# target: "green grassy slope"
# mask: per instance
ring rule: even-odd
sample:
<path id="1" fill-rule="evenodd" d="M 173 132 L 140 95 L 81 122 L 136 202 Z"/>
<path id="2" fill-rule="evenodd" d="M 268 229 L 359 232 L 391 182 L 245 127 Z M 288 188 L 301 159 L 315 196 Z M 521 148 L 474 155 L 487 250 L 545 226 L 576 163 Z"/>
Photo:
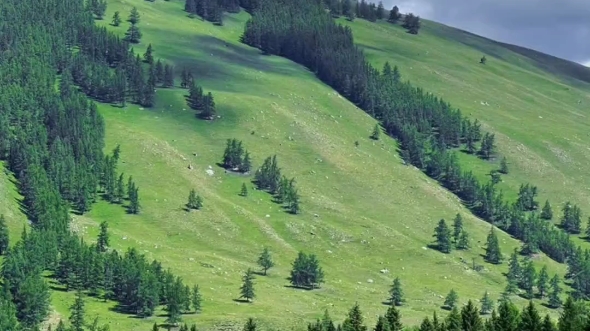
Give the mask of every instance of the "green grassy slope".
<path id="1" fill-rule="evenodd" d="M 19 238 L 24 226 L 27 224 L 26 218 L 21 211 L 19 204 L 21 198 L 16 188 L 14 178 L 11 173 L 7 170 L 4 162 L 0 162 L 0 215 L 4 215 L 9 230 L 10 238 L 12 243 Z"/>
<path id="2" fill-rule="evenodd" d="M 469 299 L 479 299 L 487 288 L 496 299 L 504 287 L 506 265 L 495 267 L 487 264 L 485 273 L 473 273 L 460 259 L 479 261 L 490 225 L 469 215 L 456 198 L 414 168 L 401 165 L 394 140 L 389 139 L 373 142 L 367 138 L 376 122 L 319 81 L 306 69 L 282 58 L 263 56 L 238 41 L 248 14 L 228 15 L 222 28 L 185 16 L 181 1 L 110 0 L 106 18 L 118 10 L 125 17 L 133 5 L 141 12 L 142 43 L 134 48 L 140 54 L 152 42 L 157 57 L 175 65 L 179 73 L 183 66 L 190 67 L 205 90 L 213 92 L 221 118 L 211 123 L 198 120 L 186 106 L 181 89 L 157 90 L 157 106 L 149 111 L 131 105 L 124 109 L 103 105 L 99 108 L 106 121 L 107 151 L 121 143 L 122 158 L 119 170 L 134 176 L 139 187 L 143 213 L 129 216 L 121 206 L 99 202 L 88 215 L 74 217 L 74 228 L 91 241 L 96 237 L 99 222 L 108 220 L 114 249 L 134 246 L 151 258 L 157 258 L 191 284 L 200 284 L 205 301 L 203 314 L 183 316 L 186 321 L 197 323 L 203 328 L 224 322 L 239 328 L 247 316 L 257 317 L 263 325 L 304 327 L 304 322 L 316 317 L 327 308 L 338 319 L 355 302 L 359 302 L 370 324 L 383 311 L 388 289 L 395 275 L 401 277 L 408 302 L 402 309 L 405 323 L 414 324 L 440 307 L 450 287 L 458 291 L 462 303 Z M 428 22 L 419 36 L 406 35 L 403 30 L 381 23 L 377 26 L 360 20 L 352 24 L 357 42 L 365 47 L 370 60 L 380 65 L 386 60 L 399 65 L 404 77 L 439 95 L 480 120 L 499 137 L 500 152 L 509 158 L 512 172 L 501 185 L 508 190 L 527 180 L 540 186 L 541 199 L 586 201 L 588 195 L 581 187 L 589 179 L 579 170 L 584 163 L 585 115 L 577 99 L 588 101 L 586 93 L 546 74 L 519 55 L 506 50 L 502 61 L 489 55 L 486 67 L 478 64 L 481 52 L 451 39 L 452 29 L 444 41 L 438 25 Z M 226 138 L 241 138 L 259 166 L 264 157 L 276 153 L 285 174 L 296 177 L 302 198 L 303 213 L 297 217 L 286 214 L 266 194 L 253 190 L 250 179 L 228 174 L 215 165 L 221 158 Z M 440 218 L 451 220 L 458 211 L 463 215 L 472 238 L 472 250 L 444 255 L 425 247 L 432 242 L 433 227 Z M 311 293 L 286 287 L 290 264 L 300 249 L 318 255 L 326 274 L 326 285 Z M 270 247 L 278 263 L 269 276 L 256 278 L 257 298 L 253 304 L 236 303 L 242 271 L 254 266 L 258 254 L 266 244 Z M 88 315 L 108 319 L 112 329 L 147 331 L 155 321 L 163 322 L 162 315 L 144 321 L 109 311 L 115 305 L 88 298 Z M 205 198 L 204 210 L 190 213 L 181 210 L 192 187 Z M 57 311 L 67 318 L 73 295 L 56 290 L 52 300 Z M 495 166 L 465 155 L 462 159 L 482 175 Z M 505 255 L 520 244 L 501 233 L 502 248 Z M 538 265 L 549 264 L 551 274 L 565 269 L 540 255 Z M 251 193 L 246 199 L 237 195 L 243 182 L 247 182 Z M 111 30 L 124 34 L 128 23 Z M 205 172 L 211 165 L 213 177 Z"/>

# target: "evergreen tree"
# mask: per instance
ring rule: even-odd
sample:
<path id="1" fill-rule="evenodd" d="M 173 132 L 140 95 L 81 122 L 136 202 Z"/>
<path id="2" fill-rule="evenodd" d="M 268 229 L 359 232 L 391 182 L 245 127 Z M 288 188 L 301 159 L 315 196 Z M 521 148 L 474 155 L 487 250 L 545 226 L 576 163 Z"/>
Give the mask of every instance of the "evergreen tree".
<path id="1" fill-rule="evenodd" d="M 376 14 L 376 18 L 380 20 L 384 18 L 385 14 L 385 10 L 382 1 L 379 1 L 377 8 Z"/>
<path id="2" fill-rule="evenodd" d="M 587 323 L 587 312 L 583 302 L 579 302 L 575 300 L 570 296 L 569 296 L 563 306 L 563 309 L 560 315 L 558 322 L 558 327 L 559 331 L 573 331 L 584 330 Z"/>
<path id="3" fill-rule="evenodd" d="M 164 67 L 164 71 L 163 82 L 162 87 L 168 88 L 174 86 L 174 70 L 172 66 L 167 64 Z"/>
<path id="4" fill-rule="evenodd" d="M 463 223 L 462 216 L 458 213 L 457 213 L 454 219 L 453 226 L 453 241 L 456 245 L 458 243 L 460 238 L 463 231 Z"/>
<path id="5" fill-rule="evenodd" d="M 464 250 L 466 250 L 470 248 L 469 240 L 469 236 L 467 232 L 464 229 L 461 233 L 459 240 L 457 244 L 457 249 Z"/>
<path id="6" fill-rule="evenodd" d="M 129 42 L 134 44 L 139 43 L 140 39 L 141 39 L 142 35 L 139 29 L 136 24 L 131 24 L 129 28 L 125 34 L 125 40 Z"/>
<path id="7" fill-rule="evenodd" d="M 202 297 L 200 293 L 199 287 L 196 285 L 193 287 L 191 300 L 192 306 L 193 308 L 196 313 L 200 312 L 202 308 Z"/>
<path id="8" fill-rule="evenodd" d="M 449 309 L 453 309 L 456 305 L 458 300 L 458 296 L 454 289 L 451 289 L 451 290 L 446 297 L 443 305 Z"/>
<path id="9" fill-rule="evenodd" d="M 151 43 L 150 43 L 147 48 L 145 54 L 144 52 L 143 58 L 144 62 L 150 64 L 150 65 L 153 64 L 154 60 L 153 55 L 153 49 Z"/>
<path id="10" fill-rule="evenodd" d="M 485 55 L 480 59 L 480 64 L 485 64 L 487 63 L 487 59 Z"/>
<path id="11" fill-rule="evenodd" d="M 367 327 L 364 324 L 362 313 L 358 304 L 359 303 L 355 303 L 355 304 L 349 311 L 347 316 L 342 325 L 342 331 L 367 331 Z"/>
<path id="12" fill-rule="evenodd" d="M 581 231 L 581 209 L 576 205 L 572 205 L 569 201 L 564 204 L 563 210 L 563 215 L 560 226 L 567 232 L 571 234 L 579 234 Z"/>
<path id="13" fill-rule="evenodd" d="M 0 214 L 0 256 L 5 254 L 7 252 L 9 245 L 9 235 L 6 220 L 3 214 Z"/>
<path id="14" fill-rule="evenodd" d="M 205 105 L 205 97 L 204 99 L 202 88 L 198 86 L 193 82 L 191 82 L 189 89 L 189 95 L 187 101 L 188 104 L 190 108 L 201 111 L 204 109 Z"/>
<path id="15" fill-rule="evenodd" d="M 253 318 L 248 318 L 248 319 L 245 325 L 244 326 L 243 331 L 256 331 L 257 327 L 257 325 Z"/>
<path id="16" fill-rule="evenodd" d="M 560 292 L 561 294 L 562 290 L 560 287 L 560 282 L 559 277 L 558 275 L 554 275 L 550 282 L 551 290 L 549 294 L 549 299 L 548 303 L 550 307 L 554 308 L 558 308 L 561 307 L 562 303 L 560 296 Z"/>
<path id="17" fill-rule="evenodd" d="M 391 331 L 391 328 L 387 319 L 383 316 L 379 316 L 375 327 L 373 330 L 374 331 Z"/>
<path id="18" fill-rule="evenodd" d="M 120 25 L 121 21 L 120 13 L 119 11 L 115 11 L 112 18 L 112 25 L 116 27 L 118 27 Z"/>
<path id="19" fill-rule="evenodd" d="M 390 302 L 392 306 L 401 306 L 404 302 L 402 286 L 399 277 L 396 277 L 394 280 L 390 290 Z"/>
<path id="20" fill-rule="evenodd" d="M 534 294 L 533 290 L 536 283 L 537 275 L 532 260 L 529 259 L 526 263 L 523 272 L 521 286 L 526 291 L 527 299 L 533 299 Z"/>
<path id="21" fill-rule="evenodd" d="M 72 331 L 84 331 L 85 323 L 85 308 L 83 296 L 82 292 L 79 289 L 76 293 L 75 300 L 74 304 L 70 308 L 71 315 L 70 316 L 70 322 L 72 326 Z"/>
<path id="22" fill-rule="evenodd" d="M 254 275 L 251 269 L 248 269 L 244 275 L 242 279 L 243 283 L 240 289 L 240 298 L 246 299 L 249 303 L 250 302 L 255 298 L 254 285 Z"/>
<path id="23" fill-rule="evenodd" d="M 20 331 L 16 314 L 16 308 L 14 304 L 11 300 L 10 292 L 6 291 L 6 293 L 0 293 L 0 330 L 7 331 Z M 8 290 L 5 285 L 5 289 L 0 289 L 0 291 Z"/>
<path id="24" fill-rule="evenodd" d="M 102 221 L 100 225 L 100 230 L 97 241 L 97 250 L 100 252 L 106 252 L 107 248 L 109 245 L 109 241 L 108 224 L 106 221 Z"/>
<path id="25" fill-rule="evenodd" d="M 172 279 L 169 281 L 168 286 L 169 286 L 166 290 L 166 309 L 168 316 L 165 322 L 171 325 L 176 325 L 182 320 L 181 313 L 183 305 L 184 287 L 180 278 L 175 279 L 171 276 Z"/>
<path id="26" fill-rule="evenodd" d="M 249 196 L 248 195 L 248 191 L 247 187 L 245 183 L 243 183 L 241 188 L 240 195 L 240 196 L 245 197 Z"/>
<path id="27" fill-rule="evenodd" d="M 201 208 L 198 205 L 198 200 L 196 192 L 194 189 L 190 189 L 192 190 L 189 193 L 188 200 L 188 204 L 187 202 L 186 207 L 189 209 L 197 209 Z"/>
<path id="28" fill-rule="evenodd" d="M 436 238 L 438 250 L 442 252 L 447 254 L 451 252 L 451 233 L 444 219 L 441 219 L 435 229 L 434 237 Z"/>
<path id="29" fill-rule="evenodd" d="M 550 220 L 553 218 L 553 214 L 551 206 L 548 200 L 546 200 L 546 201 L 543 208 L 542 209 L 542 213 L 541 211 L 540 217 L 545 220 Z"/>
<path id="30" fill-rule="evenodd" d="M 128 18 L 128 21 L 133 25 L 138 24 L 140 20 L 140 15 L 136 7 L 133 7 Z"/>
<path id="31" fill-rule="evenodd" d="M 490 297 L 488 292 L 487 290 L 484 294 L 484 295 L 481 300 L 481 313 L 484 314 L 488 314 L 494 309 L 494 305 L 493 301 Z"/>
<path id="32" fill-rule="evenodd" d="M 413 34 L 418 34 L 419 30 L 421 27 L 420 17 L 415 15 L 411 13 L 408 13 L 404 18 L 404 22 L 402 26 L 407 29 L 408 33 Z"/>
<path id="33" fill-rule="evenodd" d="M 467 331 L 483 331 L 483 323 L 479 315 L 480 315 L 478 308 L 477 308 L 470 299 L 467 304 L 461 310 L 462 326 L 462 330 Z"/>
<path id="34" fill-rule="evenodd" d="M 139 200 L 138 187 L 136 187 L 134 183 L 131 191 L 129 191 L 129 197 L 130 203 L 128 208 L 130 213 L 133 214 L 138 214 L 140 210 L 141 206 L 139 202 Z"/>
<path id="35" fill-rule="evenodd" d="M 381 132 L 381 126 L 380 128 L 379 124 L 375 124 L 373 131 L 370 137 L 371 139 L 375 140 L 379 140 Z"/>
<path id="36" fill-rule="evenodd" d="M 541 330 L 542 326 L 542 321 L 540 316 L 537 310 L 532 301 L 529 301 L 529 304 L 525 307 L 520 315 L 519 331 L 537 331 Z"/>
<path id="37" fill-rule="evenodd" d="M 543 331 L 557 331 L 556 327 L 551 318 L 549 315 L 550 314 L 546 314 L 544 319 L 540 330 Z"/>
<path id="38" fill-rule="evenodd" d="M 293 262 L 290 279 L 291 284 L 296 287 L 307 288 L 313 289 L 319 287 L 322 282 L 323 284 L 324 276 L 323 270 L 320 266 L 316 256 L 312 254 L 308 255 L 300 251 L 295 261 Z"/>
<path id="39" fill-rule="evenodd" d="M 123 201 L 126 191 L 125 193 L 124 179 L 124 175 L 125 174 L 121 173 L 118 179 L 116 184 L 114 198 L 115 198 L 115 202 L 121 203 Z"/>
<path id="40" fill-rule="evenodd" d="M 548 290 L 548 286 L 549 278 L 547 271 L 547 267 L 548 266 L 544 265 L 541 270 L 538 277 L 536 286 L 538 291 L 539 296 L 540 298 L 544 298 L 547 294 Z"/>
<path id="41" fill-rule="evenodd" d="M 208 94 L 203 97 L 203 108 L 199 116 L 204 119 L 211 120 L 215 117 L 216 113 L 215 104 L 212 93 L 210 91 Z"/>
<path id="42" fill-rule="evenodd" d="M 498 240 L 493 225 L 487 238 L 485 258 L 486 261 L 493 264 L 500 264 L 502 261 L 502 255 L 500 249 Z"/>
<path id="43" fill-rule="evenodd" d="M 387 320 L 390 327 L 390 331 L 402 331 L 403 329 L 403 325 L 401 321 L 401 316 L 399 310 L 394 306 L 396 305 L 391 305 L 388 309 L 385 315 L 385 317 Z"/>
<path id="44" fill-rule="evenodd" d="M 463 323 L 461 315 L 457 307 L 454 307 L 447 316 L 445 321 L 446 329 L 445 331 L 462 331 L 462 325 Z"/>
<path id="45" fill-rule="evenodd" d="M 267 275 L 267 271 L 274 266 L 274 263 L 271 256 L 270 252 L 266 246 L 258 259 L 258 264 L 263 270 L 264 275 Z"/>
<path id="46" fill-rule="evenodd" d="M 244 155 L 244 157 L 239 168 L 240 172 L 244 173 L 248 173 L 251 169 L 251 159 L 250 155 L 248 151 L 246 151 Z"/>
<path id="47" fill-rule="evenodd" d="M 196 203 L 195 207 L 198 211 L 199 210 L 203 207 L 203 200 L 201 196 L 199 195 L 197 195 L 196 199 Z"/>
<path id="48" fill-rule="evenodd" d="M 507 276 L 508 284 L 505 291 L 509 294 L 514 294 L 517 292 L 519 284 L 520 284 L 523 277 L 523 271 L 520 265 L 518 258 L 518 251 L 515 249 L 511 255 L 509 262 L 509 270 Z"/>
<path id="49" fill-rule="evenodd" d="M 388 22 L 390 22 L 394 24 L 398 22 L 401 16 L 401 15 L 397 6 L 394 6 L 391 10 L 389 14 Z"/>
<path id="50" fill-rule="evenodd" d="M 509 172 L 508 165 L 506 157 L 503 157 L 501 161 L 500 166 L 499 172 L 501 172 L 503 174 L 508 174 Z"/>

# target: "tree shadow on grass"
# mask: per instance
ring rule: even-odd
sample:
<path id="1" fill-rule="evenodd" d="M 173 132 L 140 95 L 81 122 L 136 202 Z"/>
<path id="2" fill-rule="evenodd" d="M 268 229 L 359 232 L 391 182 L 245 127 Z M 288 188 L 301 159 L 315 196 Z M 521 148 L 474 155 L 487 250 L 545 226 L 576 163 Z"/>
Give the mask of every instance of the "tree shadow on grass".
<path id="1" fill-rule="evenodd" d="M 252 303 L 252 301 L 249 301 L 245 299 L 241 298 L 235 298 L 237 299 L 232 299 L 232 301 L 239 303 Z"/>

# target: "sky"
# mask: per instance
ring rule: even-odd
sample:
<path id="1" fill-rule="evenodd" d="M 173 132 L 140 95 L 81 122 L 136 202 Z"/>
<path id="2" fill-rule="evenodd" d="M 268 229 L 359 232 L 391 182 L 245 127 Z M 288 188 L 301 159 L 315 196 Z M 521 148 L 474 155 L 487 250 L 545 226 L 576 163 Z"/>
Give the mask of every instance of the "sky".
<path id="1" fill-rule="evenodd" d="M 549 54 L 590 66 L 590 0 L 382 0 L 387 9 L 397 5 L 402 13 L 411 12 L 421 17 L 465 30 L 495 40 L 534 49 Z"/>

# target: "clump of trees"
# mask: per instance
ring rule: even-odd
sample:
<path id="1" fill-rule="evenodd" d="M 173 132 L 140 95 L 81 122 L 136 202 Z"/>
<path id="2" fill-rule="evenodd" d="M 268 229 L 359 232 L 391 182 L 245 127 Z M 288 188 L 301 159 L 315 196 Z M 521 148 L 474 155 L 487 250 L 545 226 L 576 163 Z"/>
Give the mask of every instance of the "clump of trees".
<path id="1" fill-rule="evenodd" d="M 276 155 L 266 158 L 261 167 L 256 172 L 254 182 L 260 190 L 265 190 L 274 195 L 276 202 L 283 203 L 285 207 L 290 213 L 295 214 L 300 213 L 300 207 L 298 190 L 295 185 L 295 179 L 293 178 L 289 180 L 286 176 L 281 175 L 281 170 L 278 165 Z"/>
<path id="2" fill-rule="evenodd" d="M 223 25 L 223 12 L 227 11 L 232 13 L 236 13 L 240 11 L 240 1 L 236 0 L 223 1 L 213 0 L 185 0 L 185 10 L 191 18 L 197 15 L 203 19 L 218 25 Z"/>
<path id="3" fill-rule="evenodd" d="M 293 263 L 290 278 L 291 284 L 295 287 L 312 289 L 319 288 L 324 281 L 324 273 L 315 254 L 306 254 L 300 251 L 296 259 Z"/>
<path id="4" fill-rule="evenodd" d="M 417 35 L 421 27 L 421 24 L 420 17 L 411 13 L 409 13 L 404 16 L 404 21 L 402 25 L 405 29 L 407 29 L 408 33 Z"/>
<path id="5" fill-rule="evenodd" d="M 141 32 L 137 26 L 140 20 L 140 15 L 136 7 L 133 7 L 130 13 L 128 20 L 131 24 L 126 33 L 125 34 L 125 40 L 129 42 L 130 43 L 135 44 L 139 43 L 142 36 Z"/>
<path id="6" fill-rule="evenodd" d="M 189 191 L 188 201 L 186 205 L 189 211 L 190 210 L 194 209 L 195 210 L 200 210 L 203 206 L 203 200 L 201 196 L 197 194 L 195 190 L 191 189 L 190 193 Z"/>
<path id="7" fill-rule="evenodd" d="M 185 68 L 182 73 L 182 77 L 181 87 L 189 89 L 189 94 L 186 99 L 187 101 L 187 105 L 192 109 L 198 111 L 196 116 L 206 120 L 211 120 L 215 118 L 216 114 L 216 108 L 213 96 L 211 92 L 205 94 L 200 86 L 195 83 L 192 73 Z"/>
<path id="8" fill-rule="evenodd" d="M 226 143 L 226 147 L 223 156 L 222 162 L 222 166 L 226 169 L 243 173 L 248 173 L 251 169 L 252 165 L 252 161 L 249 152 L 245 149 L 244 149 L 242 141 L 238 140 L 234 138 L 235 139 L 228 139 Z"/>

